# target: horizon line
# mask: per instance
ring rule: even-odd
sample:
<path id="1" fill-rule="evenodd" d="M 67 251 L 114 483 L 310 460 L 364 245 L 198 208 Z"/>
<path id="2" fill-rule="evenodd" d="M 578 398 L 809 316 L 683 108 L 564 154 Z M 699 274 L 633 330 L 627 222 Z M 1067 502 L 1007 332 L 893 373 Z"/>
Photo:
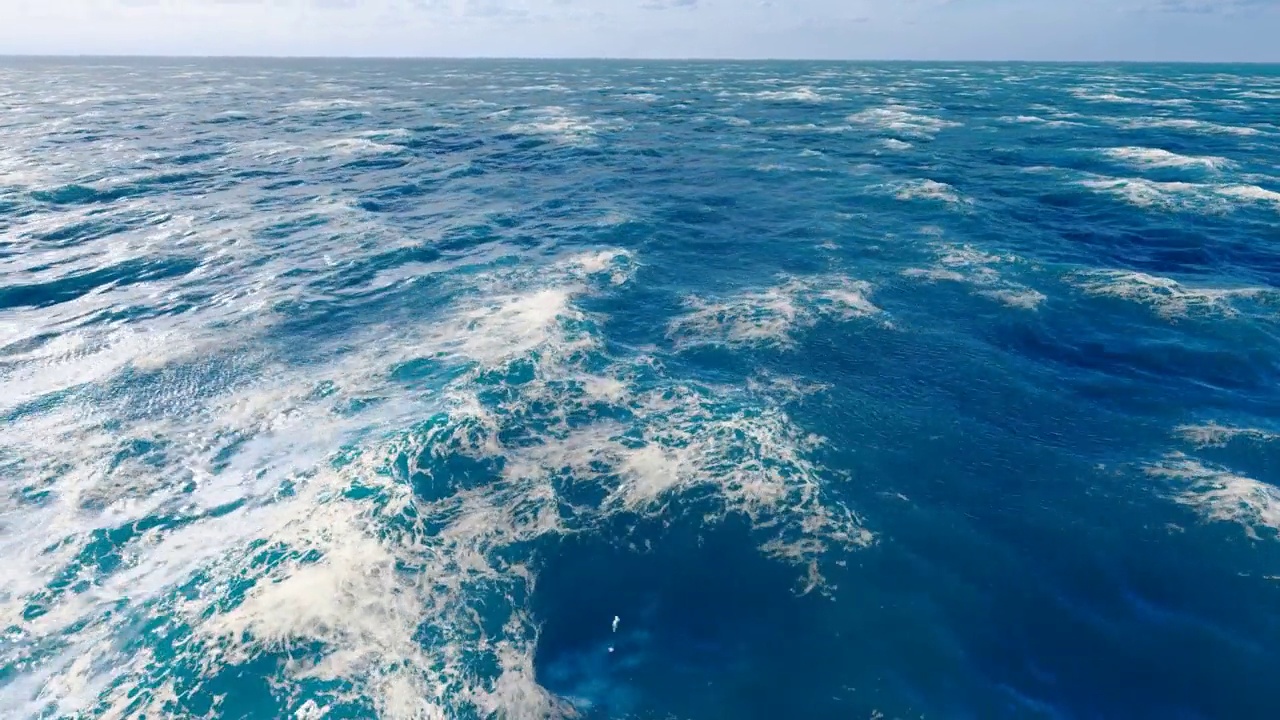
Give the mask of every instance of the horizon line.
<path id="1" fill-rule="evenodd" d="M 1097 64 L 1224 65 L 1280 65 L 1280 60 L 1181 60 L 1159 59 L 1023 59 L 1015 58 L 993 59 L 953 58 L 942 59 L 906 58 L 869 58 L 716 56 L 658 57 L 632 56 L 584 56 L 420 55 L 366 55 L 178 54 L 98 53 L 0 53 L 0 59 L 64 59 L 73 60 L 96 59 L 129 60 L 323 60 L 396 61 L 535 61 L 553 62 L 576 61 L 645 62 L 782 62 L 944 64 L 1047 64 L 1074 65 Z"/>

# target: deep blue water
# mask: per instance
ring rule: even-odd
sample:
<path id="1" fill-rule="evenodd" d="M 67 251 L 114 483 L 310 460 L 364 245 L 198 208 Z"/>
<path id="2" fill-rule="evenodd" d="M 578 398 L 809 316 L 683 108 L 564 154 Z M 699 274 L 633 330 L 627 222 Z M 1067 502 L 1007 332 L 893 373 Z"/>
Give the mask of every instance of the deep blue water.
<path id="1" fill-rule="evenodd" d="M 1280 661 L 1280 68 L 1259 66 L 81 60 L 3 60 L 0 69 L 0 713 L 6 717 L 451 718 L 1276 718 Z"/>

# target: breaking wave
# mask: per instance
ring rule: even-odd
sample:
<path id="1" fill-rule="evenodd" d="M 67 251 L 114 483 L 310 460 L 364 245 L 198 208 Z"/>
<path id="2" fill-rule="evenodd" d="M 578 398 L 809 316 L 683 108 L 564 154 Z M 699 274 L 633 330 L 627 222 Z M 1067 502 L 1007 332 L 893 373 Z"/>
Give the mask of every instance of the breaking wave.
<path id="1" fill-rule="evenodd" d="M 1174 496 L 1177 501 L 1194 509 L 1207 521 L 1236 523 L 1242 526 L 1250 538 L 1259 539 L 1259 530 L 1273 535 L 1280 531 L 1280 488 L 1221 468 L 1207 465 L 1191 457 L 1175 453 L 1145 468 L 1149 475 L 1181 484 L 1185 487 Z"/>
<path id="2" fill-rule="evenodd" d="M 1093 295 L 1116 297 L 1149 305 L 1163 317 L 1172 318 L 1199 315 L 1232 317 L 1238 314 L 1237 303 L 1246 300 L 1274 296 L 1275 290 L 1259 287 L 1225 288 L 1201 287 L 1185 284 L 1173 279 L 1140 272 L 1117 270 L 1100 270 L 1081 273 L 1074 280 L 1078 286 Z"/>
<path id="3" fill-rule="evenodd" d="M 871 286 L 867 283 L 843 277 L 793 278 L 773 287 L 718 300 L 692 296 L 686 300 L 687 312 L 672 320 L 667 334 L 680 346 L 711 344 L 776 346 L 787 347 L 794 344 L 796 333 L 823 320 L 840 321 L 879 315 L 882 311 L 870 302 Z"/>

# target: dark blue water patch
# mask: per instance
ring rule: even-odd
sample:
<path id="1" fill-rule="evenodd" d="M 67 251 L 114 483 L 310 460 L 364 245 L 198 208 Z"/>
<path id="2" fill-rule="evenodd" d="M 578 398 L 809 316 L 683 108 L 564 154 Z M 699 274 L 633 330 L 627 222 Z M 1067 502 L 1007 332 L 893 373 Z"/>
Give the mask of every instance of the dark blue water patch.
<path id="1" fill-rule="evenodd" d="M 1135 602 L 1128 588 L 1153 581 L 1166 588 L 1176 587 L 1187 573 L 1201 572 L 1168 544 L 1172 531 L 1165 527 L 1140 527 L 1151 506 L 1125 503 L 1123 488 L 1108 488 L 1102 472 L 1096 490 L 1059 488 L 1054 506 L 1039 506 L 1027 480 L 1068 477 L 1062 469 L 1031 461 L 1002 470 L 997 466 L 964 470 L 967 481 L 957 478 L 952 465 L 966 453 L 958 447 L 901 461 L 917 475 L 918 489 L 884 494 L 880 502 L 865 501 L 865 507 L 893 527 L 893 540 L 866 554 L 896 579 L 875 592 L 924 594 L 934 609 L 953 616 L 942 625 L 953 628 L 959 666 L 986 676 L 984 681 L 964 680 L 963 686 L 989 688 L 962 705 L 981 716 L 1024 717 L 1034 704 L 1063 717 L 1106 716 L 1108 707 L 1125 707 L 1130 716 L 1220 717 L 1225 712 L 1256 713 L 1261 705 L 1243 704 L 1226 688 L 1254 682 L 1243 668 L 1275 650 L 1251 640 L 1251 632 L 1276 633 L 1275 623 L 1258 616 L 1228 621 L 1231 594 L 1245 590 L 1235 568 L 1223 568 L 1216 573 L 1223 583 L 1205 587 L 1197 600 L 1183 611 L 1150 608 L 1160 591 L 1151 586 L 1146 601 Z M 1159 643 L 1185 641 L 1202 648 L 1194 655 L 1159 650 L 1160 661 L 1138 661 Z M 1234 667 L 1202 673 L 1200 664 L 1205 656 L 1236 656 Z M 1081 543 L 1100 549 L 1096 555 L 1052 551 Z M 1159 629 L 1173 617 L 1184 628 L 1176 641 Z M 1161 677 L 1181 677 L 1181 692 L 1166 693 Z M 1011 691 L 1018 702 L 996 714 L 1003 691 Z M 1103 498 L 1114 500 L 1108 510 L 1079 514 Z M 1092 472 L 1086 462 L 1075 462 L 1074 475 Z M 1141 663 L 1141 671 L 1124 671 L 1125 663 Z"/>
<path id="2" fill-rule="evenodd" d="M 1273 250 L 1258 242 L 1242 241 L 1223 244 L 1218 238 L 1236 236 L 1250 225 L 1241 223 L 1238 218 L 1203 218 L 1181 222 L 1161 218 L 1147 221 L 1113 213 L 1098 213 L 1090 211 L 1052 220 L 1061 227 L 1056 234 L 1062 241 L 1046 259 L 1078 263 L 1085 258 L 1108 267 L 1129 268 L 1158 275 L 1179 274 L 1214 275 L 1248 273 L 1262 282 L 1275 282 L 1279 277 Z"/>
<path id="3" fill-rule="evenodd" d="M 33 192 L 32 197 L 37 200 L 57 204 L 73 204 L 109 200 L 115 198 L 89 187 L 80 185 L 65 185 L 50 190 Z"/>
<path id="4" fill-rule="evenodd" d="M 157 224 L 157 218 L 136 213 L 114 211 L 103 208 L 87 214 L 86 219 L 60 225 L 49 230 L 30 233 L 28 237 L 52 247 L 68 247 L 124 233 Z"/>
<path id="5" fill-rule="evenodd" d="M 199 263 L 195 260 L 184 258 L 171 258 L 163 261 L 132 260 L 74 275 L 64 276 L 45 282 L 26 285 L 11 285 L 0 288 L 0 308 L 35 307 L 45 307 L 69 301 L 106 287 L 120 287 L 143 282 L 159 280 L 184 275 L 195 269 Z"/>
<path id="6" fill-rule="evenodd" d="M 764 558 L 755 547 L 753 533 L 737 518 L 718 526 L 701 526 L 699 515 L 667 526 L 634 518 L 618 519 L 589 536 L 565 538 L 552 552 L 541 570 L 533 597 L 534 614 L 541 627 L 535 665 L 540 681 L 552 691 L 574 702 L 584 717 L 717 717 L 772 718 L 786 715 L 819 718 L 871 712 L 855 698 L 832 697 L 842 689 L 830 670 L 842 644 L 856 640 L 836 638 L 821 622 L 830 601 L 818 595 L 799 596 L 795 593 L 800 569 Z"/>
<path id="7" fill-rule="evenodd" d="M 385 157 L 372 157 L 353 160 L 342 164 L 341 168 L 345 170 L 370 171 L 393 170 L 404 167 L 410 163 L 410 159 L 393 156 Z"/>
<path id="8" fill-rule="evenodd" d="M 370 212 L 395 212 L 412 210 L 421 202 L 423 197 L 438 190 L 442 183 L 423 180 L 415 180 L 415 182 L 383 187 L 366 194 L 362 198 L 357 204 L 361 208 Z"/>
<path id="9" fill-rule="evenodd" d="M 413 129 L 413 136 L 399 143 L 411 150 L 443 155 L 467 153 L 485 147 L 487 143 L 485 139 L 463 135 L 454 130 L 440 126 L 426 126 Z"/>
<path id="10" fill-rule="evenodd" d="M 159 192 L 175 192 L 194 187 L 201 181 L 207 178 L 207 174 L 192 172 L 171 172 L 148 177 L 132 182 L 98 188 L 77 184 L 64 185 L 45 190 L 37 190 L 30 193 L 33 199 L 55 205 L 84 205 L 108 203 L 127 198 Z"/>

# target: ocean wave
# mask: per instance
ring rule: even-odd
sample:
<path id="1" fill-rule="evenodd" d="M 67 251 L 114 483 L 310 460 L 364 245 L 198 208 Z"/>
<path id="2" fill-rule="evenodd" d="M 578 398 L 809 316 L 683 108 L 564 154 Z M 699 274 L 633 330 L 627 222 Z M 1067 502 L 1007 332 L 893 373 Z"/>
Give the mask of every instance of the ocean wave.
<path id="1" fill-rule="evenodd" d="M 1048 298 L 1044 294 L 1032 288 L 1020 287 L 1011 287 L 991 290 L 982 290 L 979 294 L 997 301 L 1009 307 L 1026 310 L 1036 310 Z"/>
<path id="2" fill-rule="evenodd" d="M 1091 88 L 1075 88 L 1071 90 L 1071 94 L 1080 99 L 1093 102 L 1142 105 L 1164 107 L 1184 107 L 1193 104 L 1190 100 L 1183 98 L 1154 98 L 1137 95 L 1122 95 L 1109 91 L 1100 92 Z"/>
<path id="3" fill-rule="evenodd" d="M 805 133 L 839 134 L 849 132 L 853 127 L 847 124 L 831 125 L 821 125 L 814 123 L 803 123 L 801 124 L 792 124 L 779 126 L 769 129 L 788 132 Z"/>
<path id="4" fill-rule="evenodd" d="M 1082 126 L 1084 124 L 1075 121 L 1059 119 L 1048 119 L 1032 115 L 1019 115 L 1015 116 L 1002 116 L 998 118 L 999 122 L 1010 124 L 1015 124 L 1038 125 L 1050 128 L 1058 128 L 1078 126 Z"/>
<path id="5" fill-rule="evenodd" d="M 378 142 L 368 137 L 352 137 L 348 138 L 341 138 L 325 141 L 321 147 L 336 154 L 343 155 L 385 155 L 403 152 L 406 148 L 397 145 Z"/>
<path id="6" fill-rule="evenodd" d="M 769 101 L 785 101 L 809 103 L 820 103 L 833 101 L 839 98 L 823 94 L 807 86 L 801 86 L 784 90 L 761 91 L 750 94 L 749 96 L 757 99 Z"/>
<path id="7" fill-rule="evenodd" d="M 1079 181 L 1080 185 L 1095 191 L 1108 193 L 1136 206 L 1188 212 L 1224 213 L 1244 207 L 1262 205 L 1280 211 L 1280 192 L 1253 185 L 1238 185 L 1154 181 L 1141 178 L 1117 178 L 1095 177 Z"/>
<path id="8" fill-rule="evenodd" d="M 796 333 L 825 319 L 841 320 L 878 315 L 883 312 L 868 300 L 872 288 L 868 283 L 839 276 L 820 277 L 790 277 L 780 284 L 762 291 L 749 292 L 719 301 L 693 296 L 685 300 L 689 310 L 668 324 L 668 335 L 681 347 L 712 344 L 773 346 L 786 348 L 794 346 Z"/>
<path id="9" fill-rule="evenodd" d="M 548 106 L 535 111 L 532 119 L 511 125 L 507 130 L 513 134 L 550 136 L 562 142 L 573 144 L 589 143 L 602 129 L 610 128 L 611 124 L 580 115 L 576 115 L 561 107 L 555 106 Z"/>
<path id="10" fill-rule="evenodd" d="M 1178 502 L 1193 508 L 1207 521 L 1237 523 L 1243 527 L 1250 538 L 1259 539 L 1258 531 L 1263 529 L 1280 534 L 1280 488 L 1223 468 L 1207 465 L 1197 459 L 1175 452 L 1162 460 L 1147 466 L 1145 470 L 1151 476 L 1178 482 L 1187 486 L 1175 496 Z"/>
<path id="11" fill-rule="evenodd" d="M 1212 315 L 1229 317 L 1237 315 L 1236 301 L 1277 295 L 1275 289 L 1259 287 L 1223 288 L 1189 286 L 1170 278 L 1151 275 L 1146 273 L 1121 270 L 1093 270 L 1075 274 L 1073 282 L 1090 294 L 1125 299 L 1151 306 L 1161 317 L 1172 318 L 1199 315 Z"/>
<path id="12" fill-rule="evenodd" d="M 342 98 L 314 98 L 295 101 L 284 106 L 284 110 L 308 112 L 361 108 L 369 105 L 365 101 Z"/>
<path id="13" fill-rule="evenodd" d="M 960 123 L 920 113 L 914 107 L 902 105 L 891 105 L 883 107 L 867 109 L 847 117 L 846 122 L 879 130 L 909 138 L 932 139 L 942 130 L 950 128 L 959 127 Z"/>
<path id="14" fill-rule="evenodd" d="M 1237 164 L 1223 157 L 1211 156 L 1187 156 L 1156 148 L 1132 147 L 1107 148 L 1101 151 L 1105 156 L 1142 168 L 1194 168 L 1212 171 L 1218 171 L 1233 167 Z"/>
<path id="15" fill-rule="evenodd" d="M 1215 135 L 1254 136 L 1261 135 L 1262 131 L 1254 127 L 1222 124 L 1208 121 L 1190 118 L 1140 117 L 1130 117 L 1116 118 L 1103 118 L 1103 120 L 1121 128 L 1137 130 L 1152 129 L 1169 129 L 1184 130 L 1202 134 Z"/>
<path id="16" fill-rule="evenodd" d="M 906 201 L 917 200 L 927 200 L 940 201 L 948 204 L 959 205 L 968 202 L 957 193 L 954 187 L 948 184 L 927 179 L 899 183 L 893 186 L 894 195 L 897 199 Z"/>
<path id="17" fill-rule="evenodd" d="M 760 530 L 760 552 L 799 567 L 803 591 L 823 588 L 818 564 L 830 548 L 857 549 L 872 540 L 855 514 L 827 499 L 825 470 L 810 458 L 826 441 L 795 426 L 775 398 L 788 383 L 749 383 L 745 389 L 707 388 L 668 377 L 655 356 L 606 354 L 592 315 L 578 307 L 578 298 L 629 283 L 636 266 L 628 252 L 606 250 L 563 257 L 548 267 L 498 269 L 475 276 L 445 318 L 418 328 L 398 328 L 393 342 L 372 343 L 335 365 L 260 373 L 260 382 L 152 426 L 78 421 L 70 408 L 53 412 L 47 427 L 74 441 L 86 470 L 63 476 L 51 495 L 86 510 L 46 513 L 68 537 L 53 555 L 37 547 L 9 556 L 21 585 L 6 580 L 4 613 L 22 639 L 4 654 L 31 653 L 78 627 L 65 651 L 38 661 L 44 675 L 32 705 L 105 716 L 157 712 L 213 700 L 218 682 L 248 662 L 288 660 L 275 680 L 287 705 L 306 686 L 309 698 L 288 712 L 314 714 L 354 703 L 381 717 L 446 717 L 472 709 L 484 715 L 568 717 L 573 708 L 537 684 L 532 662 L 538 634 L 528 603 L 537 573 L 537 554 L 513 562 L 511 552 L 554 538 L 584 533 L 619 514 L 671 519 L 671 503 L 680 496 L 702 504 L 696 522 L 743 516 Z M 384 393 L 389 369 L 422 362 L 442 363 L 443 386 L 406 406 L 352 416 L 341 410 L 354 400 Z M 856 284 L 798 282 L 792 292 L 822 305 L 818 312 L 842 316 L 874 312 Z M 176 649 L 172 658 L 123 650 L 112 639 L 143 617 L 167 617 L 150 632 Z M 100 526 L 117 534 L 118 564 L 82 564 L 95 539 L 85 522 L 97 513 Z M 92 584 L 47 604 L 56 613 L 32 614 L 52 577 L 72 572 Z M 124 464 L 110 462 L 112 447 L 129 447 L 136 437 L 156 437 L 159 445 Z M 478 593 L 501 618 L 491 627 L 470 608 Z M 572 494 L 587 483 L 599 487 L 599 499 L 590 503 Z M 157 516 L 170 518 L 136 533 L 120 532 Z M 470 483 L 460 467 L 487 474 L 484 483 Z M 103 510 L 85 498 L 88 487 L 108 504 Z M 395 431 L 412 416 L 425 417 L 408 432 Z M 19 454 L 39 458 L 38 442 Z M 230 447 L 234 465 L 218 469 Z"/>
<path id="18" fill-rule="evenodd" d="M 0 555 L 0 715 L 16 717 L 516 718 L 752 715 L 836 717 L 1025 713 L 1123 716 L 1136 705 L 1203 717 L 1265 717 L 1272 689 L 1248 668 L 1269 663 L 1267 560 L 1278 545 L 1248 542 L 1236 524 L 1271 534 L 1276 303 L 1270 228 L 1277 127 L 1243 91 L 1275 89 L 1275 79 L 1242 65 L 1219 77 L 1197 67 L 473 61 L 66 60 L 0 61 Z M 1196 112 L 1110 105 L 1072 98 L 1067 85 L 1141 98 L 1191 98 Z M 1023 565 L 1050 556 L 1106 579 L 1084 597 L 1064 573 L 1040 573 L 1029 592 Z M 1071 658 L 1109 653 L 1120 641 L 1153 671 L 1118 685 L 1113 667 Z M 1190 659 L 1206 650 L 1241 683 L 1221 694 Z M 1076 167 L 1178 183 L 1128 187 Z M 1003 487 L 1021 494 L 1013 526 L 991 492 Z M 975 585 L 1016 623 L 987 623 L 991 602 L 971 602 Z M 1179 536 L 1160 531 L 1201 517 L 1225 520 Z M 1126 265 L 1099 233 L 1137 243 Z M 1085 617 L 1065 654 L 1056 626 Z M 1159 573 L 1157 587 L 1113 568 L 1142 566 Z M 879 652 L 905 633 L 919 641 L 911 652 Z M 1188 654 L 1176 627 L 1206 629 Z M 1017 672 L 988 648 L 1018 648 Z M 890 332 L 898 308 L 914 332 Z M 772 164 L 812 171 L 762 174 Z M 1184 680 L 1171 698 L 1159 679 Z"/>
<path id="19" fill-rule="evenodd" d="M 999 265 L 1009 265 L 1020 263 L 1021 259 L 1012 255 L 1000 255 L 989 253 L 969 245 L 935 244 L 936 261 L 934 265 L 926 268 L 910 267 L 901 271 L 902 276 L 934 282 L 955 282 L 970 285 L 978 295 L 995 300 L 1010 307 L 1026 310 L 1035 310 L 1046 300 L 1046 296 L 1037 290 L 1004 278 L 998 269 Z"/>
<path id="20" fill-rule="evenodd" d="M 1280 435 L 1262 429 L 1224 425 L 1214 422 L 1182 425 L 1175 428 L 1175 434 L 1199 448 L 1210 447 L 1224 447 L 1237 438 L 1244 438 L 1259 442 L 1269 442 L 1280 439 Z"/>

